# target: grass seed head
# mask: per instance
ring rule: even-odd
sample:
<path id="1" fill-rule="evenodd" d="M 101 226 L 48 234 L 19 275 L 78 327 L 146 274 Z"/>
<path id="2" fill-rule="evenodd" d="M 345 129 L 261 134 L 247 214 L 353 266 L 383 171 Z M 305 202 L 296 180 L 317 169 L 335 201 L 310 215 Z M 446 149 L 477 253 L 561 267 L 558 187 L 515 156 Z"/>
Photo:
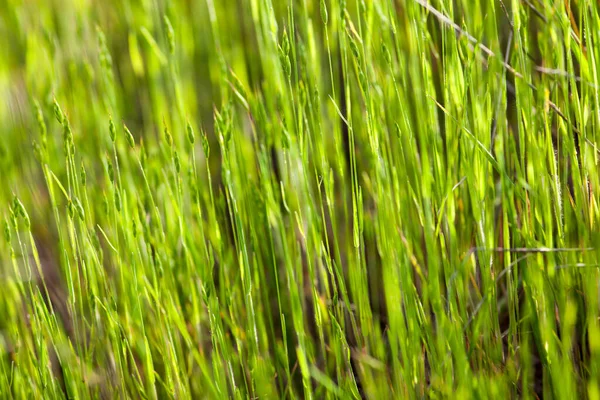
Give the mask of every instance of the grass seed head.
<path id="1" fill-rule="evenodd" d="M 37 100 L 34 103 L 36 118 L 40 132 L 41 137 L 45 140 L 47 130 L 42 110 Z"/>
<path id="2" fill-rule="evenodd" d="M 188 142 L 192 145 L 195 143 L 195 136 L 194 131 L 190 123 L 188 122 L 186 126 L 186 130 Z"/>
<path id="3" fill-rule="evenodd" d="M 181 170 L 181 165 L 179 156 L 177 151 L 175 150 L 173 154 L 173 160 L 176 172 L 179 174 Z"/>
<path id="4" fill-rule="evenodd" d="M 10 244 L 12 239 L 11 232 L 9 224 L 7 220 L 5 220 L 4 223 L 4 237 L 6 242 Z"/>
<path id="5" fill-rule="evenodd" d="M 61 108 L 56 99 L 54 99 L 53 102 L 53 110 L 56 120 L 61 124 L 63 124 L 64 116 L 63 112 L 62 112 Z"/>
<path id="6" fill-rule="evenodd" d="M 328 21 L 328 13 L 327 6 L 325 2 L 325 0 L 320 0 L 320 12 L 322 21 L 324 25 L 327 25 Z"/>
<path id="7" fill-rule="evenodd" d="M 164 137 L 167 143 L 170 148 L 173 148 L 173 138 L 167 126 L 166 121 L 163 120 L 164 130 L 163 129 L 164 135 Z"/>
<path id="8" fill-rule="evenodd" d="M 112 118 L 110 118 L 109 121 L 109 133 L 111 141 L 114 143 L 116 139 L 116 128 L 115 126 Z"/>
<path id="9" fill-rule="evenodd" d="M 130 130 L 129 130 L 125 124 L 123 124 L 124 129 L 125 133 L 126 139 L 131 149 L 132 147 L 132 150 L 135 146 L 135 140 L 133 135 Z"/>
<path id="10" fill-rule="evenodd" d="M 119 191 L 117 187 L 114 191 L 114 204 L 117 211 L 120 212 L 122 207 L 122 202 L 120 190 Z"/>
<path id="11" fill-rule="evenodd" d="M 203 151 L 206 158 L 208 159 L 210 154 L 210 147 L 208 138 L 205 131 L 203 129 L 202 132 L 201 138 Z"/>
<path id="12" fill-rule="evenodd" d="M 171 23 L 168 17 L 165 15 L 163 19 L 169 50 L 170 54 L 174 54 L 175 48 L 175 36 L 173 28 Z"/>
<path id="13" fill-rule="evenodd" d="M 81 163 L 80 174 L 80 178 L 82 186 L 86 186 L 87 182 L 87 174 L 83 162 Z"/>

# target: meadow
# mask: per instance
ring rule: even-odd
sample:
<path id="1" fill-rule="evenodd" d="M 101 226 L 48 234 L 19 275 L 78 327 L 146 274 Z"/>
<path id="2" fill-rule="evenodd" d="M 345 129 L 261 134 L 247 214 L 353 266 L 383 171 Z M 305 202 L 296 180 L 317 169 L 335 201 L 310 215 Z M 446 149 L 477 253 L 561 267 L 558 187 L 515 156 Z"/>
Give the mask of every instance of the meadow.
<path id="1" fill-rule="evenodd" d="M 0 0 L 0 397 L 12 399 L 203 399 L 600 398 L 600 173 L 600 3 L 596 0 L 51 0 Z"/>

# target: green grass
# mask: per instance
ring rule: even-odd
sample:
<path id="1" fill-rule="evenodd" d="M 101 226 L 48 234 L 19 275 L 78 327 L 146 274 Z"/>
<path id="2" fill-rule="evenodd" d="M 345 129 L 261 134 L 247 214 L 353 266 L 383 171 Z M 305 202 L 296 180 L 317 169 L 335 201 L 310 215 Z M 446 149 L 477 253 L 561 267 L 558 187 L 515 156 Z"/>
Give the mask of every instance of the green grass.
<path id="1" fill-rule="evenodd" d="M 0 0 L 0 220 L 4 232 L 0 245 L 0 392 L 3 398 L 315 398 L 575 398 L 600 399 L 600 209 L 600 3 L 595 0 L 364 0 L 34 1 Z"/>

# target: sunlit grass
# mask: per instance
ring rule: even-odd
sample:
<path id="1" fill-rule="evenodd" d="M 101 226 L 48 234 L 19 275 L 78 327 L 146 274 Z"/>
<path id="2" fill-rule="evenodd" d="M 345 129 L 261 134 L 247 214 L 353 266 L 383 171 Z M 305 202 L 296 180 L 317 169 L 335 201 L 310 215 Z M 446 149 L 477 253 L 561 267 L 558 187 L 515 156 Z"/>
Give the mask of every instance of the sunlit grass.
<path id="1" fill-rule="evenodd" d="M 503 397 L 600 398 L 599 208 L 600 84 L 600 3 L 593 0 L 550 1 L 394 0 L 232 0 L 104 2 L 72 1 L 23 2 L 7 0 L 0 4 L 0 214 L 4 240 L 0 240 L 0 392 L 11 398 L 342 398 Z"/>

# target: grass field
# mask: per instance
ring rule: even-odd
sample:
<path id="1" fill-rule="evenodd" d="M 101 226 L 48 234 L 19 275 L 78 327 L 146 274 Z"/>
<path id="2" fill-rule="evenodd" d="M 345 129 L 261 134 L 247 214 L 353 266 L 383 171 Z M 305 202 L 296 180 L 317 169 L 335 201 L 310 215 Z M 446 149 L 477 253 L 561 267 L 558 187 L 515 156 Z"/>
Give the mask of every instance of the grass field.
<path id="1" fill-rule="evenodd" d="M 147 0 L 124 1 L 54 0 L 42 1 L 0 0 L 0 337 L 0 398 L 320 399 L 465 398 L 600 398 L 600 159 L 600 3 L 596 0 Z"/>

